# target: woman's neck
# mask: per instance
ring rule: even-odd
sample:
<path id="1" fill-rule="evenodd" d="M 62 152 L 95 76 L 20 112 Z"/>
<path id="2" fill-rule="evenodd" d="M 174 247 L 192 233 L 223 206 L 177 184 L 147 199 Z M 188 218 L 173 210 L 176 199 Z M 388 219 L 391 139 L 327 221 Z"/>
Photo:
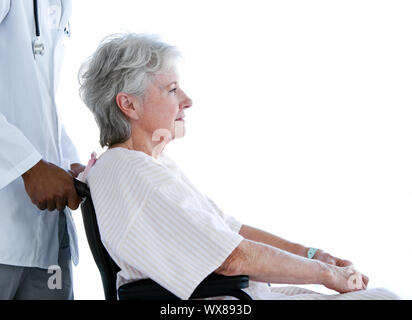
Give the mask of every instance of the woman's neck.
<path id="1" fill-rule="evenodd" d="M 163 151 L 167 143 L 167 141 L 163 139 L 159 141 L 153 141 L 152 134 L 150 136 L 144 133 L 132 133 L 131 137 L 127 140 L 123 142 L 114 144 L 109 147 L 109 149 L 115 148 L 119 147 L 143 152 L 156 159 L 158 158 Z"/>

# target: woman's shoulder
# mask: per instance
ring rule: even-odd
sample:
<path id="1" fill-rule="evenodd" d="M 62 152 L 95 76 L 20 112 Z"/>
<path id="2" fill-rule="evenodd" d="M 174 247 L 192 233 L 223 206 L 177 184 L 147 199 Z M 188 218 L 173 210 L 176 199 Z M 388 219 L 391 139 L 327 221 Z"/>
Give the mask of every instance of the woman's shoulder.
<path id="1" fill-rule="evenodd" d="M 101 176 L 106 176 L 111 180 L 120 178 L 125 179 L 138 179 L 147 180 L 152 184 L 162 183 L 162 181 L 171 179 L 173 175 L 170 169 L 163 165 L 155 159 L 143 152 L 134 150 L 130 150 L 123 148 L 113 148 L 106 151 L 97 159 L 96 163 L 90 173 L 91 174 Z"/>

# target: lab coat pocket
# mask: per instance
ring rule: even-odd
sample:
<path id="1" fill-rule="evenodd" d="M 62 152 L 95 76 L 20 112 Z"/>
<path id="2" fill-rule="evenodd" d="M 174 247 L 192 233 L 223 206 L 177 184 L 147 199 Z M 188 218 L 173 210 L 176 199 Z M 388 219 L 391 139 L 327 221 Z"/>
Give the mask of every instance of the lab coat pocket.
<path id="1" fill-rule="evenodd" d="M 0 0 L 0 25 L 4 19 L 7 15 L 10 9 L 10 0 Z"/>

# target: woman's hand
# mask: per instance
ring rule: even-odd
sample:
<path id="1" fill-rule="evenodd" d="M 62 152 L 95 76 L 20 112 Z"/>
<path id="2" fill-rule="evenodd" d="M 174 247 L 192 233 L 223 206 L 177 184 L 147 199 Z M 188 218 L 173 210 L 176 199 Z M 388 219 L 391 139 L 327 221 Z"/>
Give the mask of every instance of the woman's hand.
<path id="1" fill-rule="evenodd" d="M 322 250 L 318 249 L 316 253 L 313 258 L 314 259 L 318 260 L 337 267 L 348 267 L 352 266 L 353 268 L 353 264 L 351 261 L 338 258 L 331 255 L 327 253 Z M 366 289 L 369 281 L 369 278 L 365 275 L 361 274 L 363 284 L 362 289 Z"/>
<path id="2" fill-rule="evenodd" d="M 329 272 L 323 285 L 328 288 L 336 291 L 340 293 L 345 293 L 354 291 L 365 290 L 367 285 L 364 281 L 364 276 L 359 272 L 352 266 L 340 267 L 332 265 L 328 266 L 330 272 Z"/>
<path id="3" fill-rule="evenodd" d="M 328 264 L 335 265 L 335 266 L 344 267 L 353 265 L 352 261 L 340 259 L 331 255 L 327 253 L 322 250 L 318 249 L 316 253 L 313 258 L 314 259 L 319 260 Z"/>

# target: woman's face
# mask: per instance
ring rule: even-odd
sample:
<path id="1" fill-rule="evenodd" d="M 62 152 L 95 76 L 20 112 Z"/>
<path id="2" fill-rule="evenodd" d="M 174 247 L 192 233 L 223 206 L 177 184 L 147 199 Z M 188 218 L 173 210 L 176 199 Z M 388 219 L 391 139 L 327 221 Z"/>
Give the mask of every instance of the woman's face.
<path id="1" fill-rule="evenodd" d="M 138 124 L 145 132 L 152 133 L 154 140 L 159 141 L 159 136 L 163 136 L 170 135 L 169 138 L 173 139 L 184 135 L 184 110 L 192 106 L 192 101 L 179 86 L 179 80 L 176 71 L 173 70 L 154 76 L 149 83 L 146 93 L 146 97 L 143 103 L 142 113 L 139 117 Z"/>

